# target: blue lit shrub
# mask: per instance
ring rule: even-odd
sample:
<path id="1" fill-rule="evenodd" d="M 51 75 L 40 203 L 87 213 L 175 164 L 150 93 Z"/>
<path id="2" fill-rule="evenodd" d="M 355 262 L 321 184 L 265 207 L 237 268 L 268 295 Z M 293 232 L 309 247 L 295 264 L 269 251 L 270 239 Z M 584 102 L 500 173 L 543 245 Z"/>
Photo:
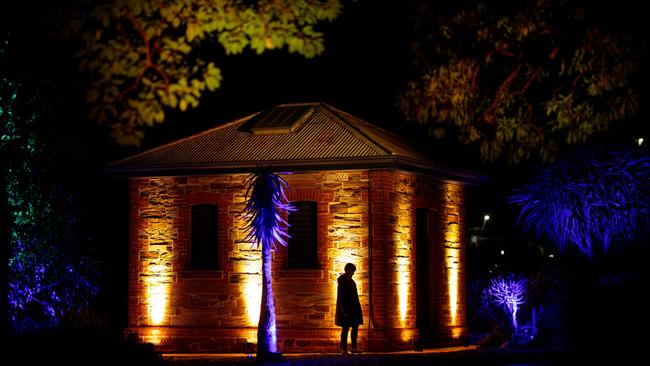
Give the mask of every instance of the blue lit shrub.
<path id="1" fill-rule="evenodd" d="M 520 207 L 519 222 L 523 229 L 534 233 L 539 237 L 545 236 L 561 249 L 575 245 L 581 252 L 590 257 L 597 252 L 607 253 L 613 243 L 624 243 L 647 238 L 650 219 L 650 158 L 644 149 L 635 150 L 627 149 L 619 151 L 580 153 L 571 158 L 567 158 L 545 169 L 530 182 L 509 196 L 509 202 Z"/>

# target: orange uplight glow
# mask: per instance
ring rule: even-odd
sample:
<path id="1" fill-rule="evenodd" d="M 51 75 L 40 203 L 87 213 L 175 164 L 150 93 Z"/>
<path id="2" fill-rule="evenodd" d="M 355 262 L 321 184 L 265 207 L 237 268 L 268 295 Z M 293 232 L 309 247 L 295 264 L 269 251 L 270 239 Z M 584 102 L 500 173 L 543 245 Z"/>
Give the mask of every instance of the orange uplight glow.
<path id="1" fill-rule="evenodd" d="M 413 329 L 404 329 L 400 331 L 400 337 L 401 341 L 405 342 L 409 342 L 413 340 L 418 338 L 418 331 Z"/>
<path id="2" fill-rule="evenodd" d="M 452 338 L 455 339 L 456 339 L 460 338 L 463 333 L 463 331 L 462 327 L 455 327 L 451 329 L 452 334 Z"/>
<path id="3" fill-rule="evenodd" d="M 149 329 L 144 335 L 144 341 L 156 345 L 158 345 L 162 343 L 163 333 L 160 329 Z"/>
<path id="4" fill-rule="evenodd" d="M 407 257 L 399 257 L 397 260 L 398 271 L 397 272 L 398 301 L 398 305 L 400 320 L 403 326 L 405 324 L 408 307 L 409 287 L 410 283 L 409 278 L 410 259 Z"/>
<path id="5" fill-rule="evenodd" d="M 248 322 L 248 326 L 256 327 L 258 325 L 261 306 L 262 289 L 261 274 L 261 254 L 259 259 L 254 261 L 242 261 L 237 271 L 244 274 L 245 278 L 240 289 L 244 300 L 246 317 Z M 259 249 L 255 251 L 259 253 Z"/>
<path id="6" fill-rule="evenodd" d="M 344 273 L 344 268 L 347 263 L 353 263 L 357 268 L 357 272 L 354 277 L 360 297 L 363 290 L 363 282 L 358 274 L 359 264 L 359 248 L 346 248 L 338 250 L 338 255 L 334 259 L 334 271 L 329 275 L 330 280 L 332 299 L 336 299 L 337 293 L 337 278 Z"/>
<path id="7" fill-rule="evenodd" d="M 397 296 L 397 309 L 399 316 L 399 327 L 409 327 L 408 311 L 410 300 L 410 296 L 412 292 L 411 269 L 412 264 L 411 260 L 412 250 L 411 230 L 414 228 L 412 219 L 414 211 L 413 201 L 411 197 L 413 190 L 412 186 L 408 185 L 403 185 L 398 189 L 405 194 L 399 195 L 399 199 L 394 202 L 393 212 L 397 219 L 393 232 L 395 267 L 395 276 Z M 401 335 L 406 336 L 405 332 Z"/>
<path id="8" fill-rule="evenodd" d="M 450 325 L 457 325 L 457 311 L 458 307 L 459 285 L 459 269 L 458 265 L 459 257 L 459 253 L 458 249 L 447 248 L 445 251 L 445 259 L 448 272 L 447 284 L 449 296 L 450 320 Z"/>
<path id="9" fill-rule="evenodd" d="M 446 228 L 444 235 L 444 262 L 447 275 L 446 281 L 449 299 L 450 318 L 449 325 L 453 327 L 459 325 L 458 309 L 460 297 L 460 266 L 461 244 L 459 235 L 460 229 L 459 223 L 455 220 L 451 222 L 444 222 Z M 449 210 L 455 211 L 457 208 L 454 202 L 455 198 L 460 192 L 461 187 L 453 184 L 446 184 L 445 189 L 448 198 L 445 204 Z M 460 330 L 454 328 L 451 333 L 460 332 Z"/>
<path id="10" fill-rule="evenodd" d="M 148 268 L 148 272 L 149 276 L 146 280 L 146 298 L 149 321 L 149 325 L 153 325 L 155 326 L 163 324 L 167 315 L 169 304 L 169 288 L 170 284 L 166 280 L 169 276 L 170 268 L 163 265 L 150 265 Z"/>

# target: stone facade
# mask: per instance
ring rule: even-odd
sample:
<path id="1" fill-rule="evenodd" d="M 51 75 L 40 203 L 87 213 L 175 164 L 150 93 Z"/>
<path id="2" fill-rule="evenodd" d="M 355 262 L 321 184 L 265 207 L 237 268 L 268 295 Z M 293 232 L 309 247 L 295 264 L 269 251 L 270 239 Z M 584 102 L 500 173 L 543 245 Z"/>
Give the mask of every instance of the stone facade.
<path id="1" fill-rule="evenodd" d="M 437 181 L 424 175 L 388 170 L 339 170 L 297 173 L 284 175 L 290 187 L 289 201 L 315 201 L 317 206 L 318 269 L 298 270 L 287 268 L 287 249 L 282 247 L 274 253 L 273 271 L 278 343 L 280 352 L 321 351 L 337 351 L 340 328 L 334 326 L 336 281 L 346 263 L 351 262 L 357 265 L 356 280 L 364 315 L 364 324 L 358 333 L 361 348 L 373 350 L 391 350 L 411 348 L 412 342 L 418 338 L 416 262 L 424 259 L 431 269 L 426 280 L 431 289 L 428 301 L 432 313 L 428 326 L 440 341 L 453 341 L 465 336 L 465 307 L 463 185 Z M 131 178 L 131 207 L 129 297 L 129 329 L 164 351 L 191 352 L 253 352 L 260 304 L 260 252 L 244 239 L 241 216 L 244 204 L 244 174 L 206 176 Z M 215 203 L 218 208 L 219 265 L 217 270 L 204 271 L 188 270 L 190 216 L 192 204 Z M 416 209 L 429 209 L 431 227 L 429 258 L 416 258 Z"/>

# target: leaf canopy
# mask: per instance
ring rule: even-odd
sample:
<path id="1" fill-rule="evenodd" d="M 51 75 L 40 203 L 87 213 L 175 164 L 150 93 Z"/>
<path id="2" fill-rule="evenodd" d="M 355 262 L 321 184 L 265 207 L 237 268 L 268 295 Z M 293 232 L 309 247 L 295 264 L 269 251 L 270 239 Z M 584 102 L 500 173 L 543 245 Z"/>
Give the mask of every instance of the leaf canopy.
<path id="1" fill-rule="evenodd" d="M 138 146 L 143 138 L 145 128 L 164 122 L 166 109 L 172 108 L 184 111 L 198 106 L 203 94 L 218 89 L 222 81 L 222 71 L 215 62 L 195 50 L 208 44 L 214 47 L 221 46 L 226 55 L 240 54 L 249 48 L 258 54 L 271 50 L 285 48 L 289 51 L 311 58 L 324 52 L 324 35 L 313 28 L 322 21 L 332 21 L 341 13 L 341 0 L 306 1 L 268 0 L 250 2 L 235 0 L 165 0 L 159 1 L 131 0 L 89 1 L 77 9 L 76 16 L 68 16 L 67 27 L 61 29 L 60 34 L 80 37 L 83 46 L 77 55 L 80 60 L 80 68 L 90 76 L 86 99 L 90 106 L 88 118 L 111 127 L 113 136 L 119 144 Z"/>
<path id="2" fill-rule="evenodd" d="M 462 10 L 443 20 L 436 19 L 424 2 L 418 19 L 414 61 L 420 70 L 419 77 L 409 82 L 398 99 L 398 107 L 406 118 L 426 126 L 432 136 L 443 138 L 449 135 L 456 137 L 464 144 L 478 147 L 483 162 L 505 160 L 509 165 L 535 159 L 545 162 L 552 162 L 562 147 L 587 142 L 596 135 L 606 132 L 615 123 L 629 118 L 637 112 L 639 101 L 638 89 L 634 82 L 640 74 L 639 46 L 630 34 L 609 30 L 599 18 L 577 3 L 558 0 L 529 0 L 522 2 L 480 2 L 473 8 Z"/>

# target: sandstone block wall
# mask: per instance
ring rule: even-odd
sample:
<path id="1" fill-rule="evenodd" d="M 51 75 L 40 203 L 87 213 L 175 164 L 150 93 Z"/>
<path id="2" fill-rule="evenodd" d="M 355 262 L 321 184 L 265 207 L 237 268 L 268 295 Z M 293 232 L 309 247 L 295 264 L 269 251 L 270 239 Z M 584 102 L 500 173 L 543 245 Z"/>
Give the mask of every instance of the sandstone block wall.
<path id="1" fill-rule="evenodd" d="M 445 261 L 437 255 L 439 274 L 432 282 L 440 288 L 436 300 L 440 307 L 441 335 L 464 325 L 464 291 L 460 295 L 454 325 L 449 318 L 450 308 L 445 265 L 462 271 L 464 262 L 463 237 L 463 186 L 438 182 L 426 177 L 404 172 L 352 170 L 298 173 L 283 175 L 290 187 L 289 201 L 313 200 L 317 205 L 318 269 L 296 270 L 287 268 L 287 249 L 281 247 L 274 255 L 273 269 L 279 349 L 283 352 L 306 351 L 336 351 L 340 328 L 334 326 L 336 280 L 347 262 L 356 263 L 357 272 L 355 276 L 365 317 L 359 336 L 360 344 L 377 349 L 409 348 L 417 336 L 415 303 L 415 213 L 417 208 L 428 207 L 438 213 L 440 252 L 450 248 L 460 253 L 457 261 Z M 241 217 L 244 204 L 244 174 L 194 177 L 135 178 L 131 180 L 129 299 L 129 328 L 166 351 L 211 352 L 250 352 L 255 341 L 260 299 L 256 296 L 260 281 L 259 251 L 244 240 Z M 191 205 L 210 203 L 218 205 L 219 266 L 217 270 L 197 271 L 188 268 L 190 218 Z M 464 287 L 464 274 L 456 279 Z"/>

